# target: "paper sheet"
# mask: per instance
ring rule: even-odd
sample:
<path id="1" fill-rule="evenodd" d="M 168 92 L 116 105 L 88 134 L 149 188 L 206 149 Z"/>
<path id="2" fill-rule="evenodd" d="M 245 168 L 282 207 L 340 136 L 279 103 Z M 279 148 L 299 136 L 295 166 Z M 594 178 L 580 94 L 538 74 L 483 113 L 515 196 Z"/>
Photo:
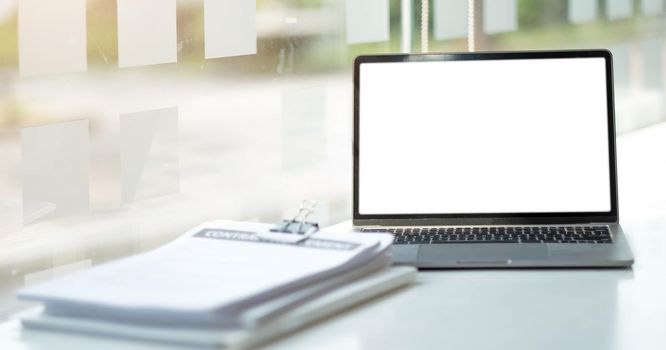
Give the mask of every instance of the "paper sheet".
<path id="1" fill-rule="evenodd" d="M 147 199 L 179 192 L 178 124 L 178 108 L 169 108 L 131 113 L 121 115 L 119 120 L 121 140 L 120 148 L 121 152 L 121 165 L 122 203 L 128 203 L 142 199 Z"/>
<path id="2" fill-rule="evenodd" d="M 483 24 L 484 32 L 491 34 L 514 31 L 518 29 L 517 0 L 493 0 L 491 1 L 484 1 L 483 6 Z"/>
<path id="3" fill-rule="evenodd" d="M 441 40 L 460 38 L 466 37 L 468 33 L 468 0 L 434 0 L 434 34 L 436 39 Z"/>
<path id="4" fill-rule="evenodd" d="M 571 23 L 584 23 L 593 21 L 597 19 L 598 11 L 598 0 L 568 0 L 568 18 Z"/>
<path id="5" fill-rule="evenodd" d="M 86 0 L 19 0 L 18 6 L 19 66 L 20 75 L 24 77 L 61 73 L 84 72 L 87 68 Z"/>
<path id="6" fill-rule="evenodd" d="M 154 347 L 147 343 L 140 344 L 140 349 L 161 349 L 169 343 L 219 349 L 253 349 L 266 344 L 269 340 L 293 333 L 326 318 L 379 296 L 386 296 L 386 293 L 411 283 L 416 279 L 416 268 L 401 266 L 382 270 L 346 285 L 297 307 L 281 317 L 260 328 L 246 330 L 242 329 L 221 331 L 217 328 L 210 329 L 174 328 L 158 328 L 151 326 L 90 320 L 55 316 L 43 312 L 39 309 L 33 309 L 19 315 L 24 331 L 29 334 L 34 328 L 37 332 L 45 330 L 67 332 L 78 334 L 94 334 L 111 338 L 141 340 L 157 342 Z M 325 349 L 362 349 L 360 339 L 350 335 L 335 338 L 335 342 L 327 345 Z M 78 349 L 76 340 L 83 337 L 72 337 L 67 344 Z M 104 340 L 96 339 L 94 344 L 102 346 Z M 39 339 L 44 340 L 36 344 L 48 344 L 49 339 Z"/>
<path id="7" fill-rule="evenodd" d="M 56 209 L 42 218 L 58 217 L 85 212 L 89 209 L 89 160 L 90 152 L 88 120 L 71 122 L 24 128 L 21 132 L 22 152 L 22 165 L 24 216 L 26 212 L 35 211 L 29 204 L 36 202 L 45 202 L 54 204 Z"/>
<path id="8" fill-rule="evenodd" d="M 117 5 L 118 35 L 118 58 L 120 67 L 128 67 L 177 62 L 177 37 L 176 14 L 176 0 L 118 0 Z"/>
<path id="9" fill-rule="evenodd" d="M 348 44 L 354 44 L 374 42 L 380 42 L 389 40 L 389 5 L 388 0 L 346 0 L 346 35 Z"/>
<path id="10" fill-rule="evenodd" d="M 244 55 L 256 54 L 257 50 L 256 37 L 257 37 L 255 16 L 256 10 L 256 4 L 254 0 L 204 0 L 204 17 L 205 57 L 208 59 L 213 58 Z"/>
<path id="11" fill-rule="evenodd" d="M 207 320 L 219 325 L 227 317 L 234 318 L 240 312 L 314 283 L 322 282 L 365 265 L 381 255 L 385 255 L 394 237 L 387 234 L 351 235 L 347 233 L 318 233 L 302 244 L 296 245 L 258 241 L 256 233 L 267 229 L 273 225 L 223 221 L 204 223 L 191 230 L 172 243 L 147 253 L 120 260 L 20 291 L 21 298 L 46 302 L 47 310 L 53 310 L 57 313 L 109 319 L 113 317 L 149 321 L 153 324 L 175 323 L 189 320 L 193 322 Z"/>
<path id="12" fill-rule="evenodd" d="M 621 19 L 630 17 L 633 13 L 633 0 L 606 0 L 606 14 L 609 19 Z"/>

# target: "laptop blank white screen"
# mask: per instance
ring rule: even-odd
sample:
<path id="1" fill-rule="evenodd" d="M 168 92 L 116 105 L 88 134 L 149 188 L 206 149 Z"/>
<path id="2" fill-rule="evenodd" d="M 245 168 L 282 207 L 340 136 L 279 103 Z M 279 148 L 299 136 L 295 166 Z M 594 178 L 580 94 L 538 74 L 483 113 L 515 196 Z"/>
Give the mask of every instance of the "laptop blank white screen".
<path id="1" fill-rule="evenodd" d="M 559 58 L 554 59 L 480 60 L 464 61 L 365 63 L 360 64 L 358 201 L 360 214 L 432 214 L 609 212 L 611 208 L 607 105 L 605 62 L 603 58 Z"/>

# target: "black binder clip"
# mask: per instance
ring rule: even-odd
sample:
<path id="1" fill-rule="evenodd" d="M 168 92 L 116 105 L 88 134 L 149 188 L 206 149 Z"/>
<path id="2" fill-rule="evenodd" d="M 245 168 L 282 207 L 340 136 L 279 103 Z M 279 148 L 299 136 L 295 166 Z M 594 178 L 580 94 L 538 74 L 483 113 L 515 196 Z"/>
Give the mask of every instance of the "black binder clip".
<path id="1" fill-rule="evenodd" d="M 270 232 L 263 232 L 258 234 L 259 238 L 263 240 L 294 244 L 302 242 L 306 240 L 319 230 L 319 224 L 307 221 L 307 217 L 313 213 L 317 203 L 311 200 L 303 200 L 296 215 L 290 220 L 284 220 L 268 231 Z"/>

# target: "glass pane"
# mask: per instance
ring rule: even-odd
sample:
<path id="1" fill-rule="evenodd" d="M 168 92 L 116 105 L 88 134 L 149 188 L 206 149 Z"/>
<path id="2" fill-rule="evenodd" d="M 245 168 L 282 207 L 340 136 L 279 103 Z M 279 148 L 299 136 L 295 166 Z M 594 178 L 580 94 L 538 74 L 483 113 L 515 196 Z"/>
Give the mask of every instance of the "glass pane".
<path id="1" fill-rule="evenodd" d="M 127 67 L 176 62 L 177 58 L 176 17 L 176 0 L 118 0 L 118 35 L 119 67 Z"/>
<path id="2" fill-rule="evenodd" d="M 441 40 L 460 38 L 467 36 L 468 26 L 468 18 L 467 14 L 468 4 L 468 0 L 435 0 L 434 3 L 433 13 L 434 17 L 434 35 L 436 39 Z"/>
<path id="3" fill-rule="evenodd" d="M 55 209 L 43 218 L 49 218 L 67 216 L 86 212 L 89 208 L 89 159 L 90 155 L 89 134 L 89 121 L 77 121 L 24 128 L 21 132 L 22 156 L 23 202 L 25 213 L 35 209 L 30 207 L 31 201 L 46 202 L 55 205 Z"/>
<path id="4" fill-rule="evenodd" d="M 204 32 L 205 42 L 205 58 L 213 58 L 254 54 L 257 52 L 256 40 L 256 28 L 255 19 L 256 5 L 254 1 L 240 0 L 204 0 L 204 20 L 205 28 Z"/>
<path id="5" fill-rule="evenodd" d="M 608 19 L 620 19 L 627 18 L 631 16 L 633 12 L 633 0 L 607 0 L 606 5 L 606 11 Z"/>
<path id="6" fill-rule="evenodd" d="M 283 169 L 288 169 L 320 163 L 326 161 L 326 89 L 321 86 L 301 89 L 285 91 L 282 95 L 283 149 L 282 157 Z"/>
<path id="7" fill-rule="evenodd" d="M 593 21 L 597 19 L 598 1 L 596 0 L 568 0 L 568 12 L 569 20 L 573 23 L 580 23 L 589 22 Z"/>
<path id="8" fill-rule="evenodd" d="M 352 44 L 386 41 L 389 37 L 389 7 L 388 0 L 366 0 L 362 1 L 352 0 L 346 0 L 346 21 L 347 43 Z"/>
<path id="9" fill-rule="evenodd" d="M 641 0 L 641 10 L 643 14 L 648 15 L 655 15 L 662 14 L 664 9 L 664 4 L 663 0 Z"/>
<path id="10" fill-rule="evenodd" d="M 518 28 L 518 21 L 517 0 L 492 0 L 492 1 L 483 1 L 483 24 L 484 32 L 491 34 L 514 31 Z"/>
<path id="11" fill-rule="evenodd" d="M 57 73 L 83 72 L 87 70 L 86 41 L 86 0 L 64 0 L 60 1 L 38 0 L 23 0 L 18 2 L 19 45 L 20 71 L 21 75 L 26 77 Z"/>
<path id="12" fill-rule="evenodd" d="M 663 19 L 663 1 L 583 0 L 562 0 L 542 1 L 518 0 L 517 5 L 518 28 L 514 31 L 494 35 L 478 28 L 475 32 L 476 49 L 480 51 L 529 50 L 608 48 L 613 54 L 617 128 L 619 135 L 663 120 L 663 73 L 664 66 L 662 49 L 666 24 Z M 476 5 L 476 19 L 484 23 L 499 17 L 495 9 L 487 6 L 500 6 L 489 0 Z M 431 51 L 456 51 L 462 49 L 452 41 L 431 43 Z M 634 16 L 635 6 L 642 16 Z"/>
<path id="13" fill-rule="evenodd" d="M 644 87 L 648 89 L 661 89 L 663 82 L 663 41 L 660 39 L 646 39 L 641 44 L 643 59 L 643 77 Z"/>
<path id="14" fill-rule="evenodd" d="M 167 108 L 156 110 L 131 113 L 121 115 L 119 120 L 120 134 L 122 197 L 122 203 L 130 203 L 137 200 L 157 197 L 165 195 L 178 193 L 179 189 L 178 134 L 178 108 Z"/>
<path id="15" fill-rule="evenodd" d="M 618 44 L 614 44 L 609 47 L 613 55 L 613 64 L 614 82 L 616 87 L 625 89 L 629 88 L 630 80 L 630 43 L 620 43 Z"/>

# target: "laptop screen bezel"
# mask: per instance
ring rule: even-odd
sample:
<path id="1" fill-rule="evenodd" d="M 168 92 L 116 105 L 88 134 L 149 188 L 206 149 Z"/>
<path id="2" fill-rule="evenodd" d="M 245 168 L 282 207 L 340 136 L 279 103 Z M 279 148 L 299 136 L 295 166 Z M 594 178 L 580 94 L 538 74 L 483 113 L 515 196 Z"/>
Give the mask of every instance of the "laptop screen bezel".
<path id="1" fill-rule="evenodd" d="M 358 56 L 354 61 L 354 106 L 353 131 L 353 225 L 410 225 L 417 224 L 428 225 L 527 224 L 618 223 L 617 183 L 615 129 L 615 121 L 612 55 L 609 50 L 601 49 L 593 50 L 488 52 L 480 53 L 409 54 L 367 55 Z M 359 127 L 360 69 L 363 63 L 450 61 L 537 59 L 552 59 L 554 58 L 601 58 L 605 59 L 607 106 L 610 188 L 611 210 L 607 212 L 568 212 L 546 213 L 482 213 L 466 214 L 450 213 L 394 214 L 360 214 L 359 209 L 359 144 L 360 132 Z"/>

